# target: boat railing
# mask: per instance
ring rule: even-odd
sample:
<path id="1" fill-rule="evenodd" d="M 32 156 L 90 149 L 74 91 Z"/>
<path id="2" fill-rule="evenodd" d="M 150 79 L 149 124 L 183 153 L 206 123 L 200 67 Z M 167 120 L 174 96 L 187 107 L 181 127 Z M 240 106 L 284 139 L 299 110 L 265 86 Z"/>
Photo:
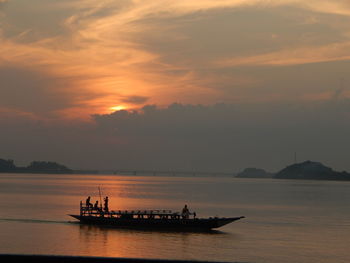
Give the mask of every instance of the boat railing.
<path id="1" fill-rule="evenodd" d="M 178 212 L 173 212 L 170 210 L 112 210 L 111 213 L 116 214 L 128 214 L 137 215 L 142 214 L 146 215 L 159 214 L 178 214 Z"/>
<path id="2" fill-rule="evenodd" d="M 178 212 L 174 212 L 171 210 L 162 209 L 152 210 L 111 210 L 105 211 L 107 210 L 102 209 L 102 207 L 95 207 L 91 205 L 84 205 L 82 201 L 80 203 L 80 215 L 83 216 L 116 217 L 125 217 L 127 216 L 133 218 L 169 218 L 176 219 L 180 218 L 180 213 Z"/>
<path id="3" fill-rule="evenodd" d="M 100 207 L 96 207 L 92 205 L 85 204 L 85 206 L 81 200 L 80 205 L 80 216 L 84 216 L 107 217 L 115 218 L 136 219 L 190 219 L 190 215 L 194 219 L 197 217 L 195 212 L 185 214 L 178 212 L 174 212 L 171 210 L 162 209 L 152 210 L 107 210 Z"/>

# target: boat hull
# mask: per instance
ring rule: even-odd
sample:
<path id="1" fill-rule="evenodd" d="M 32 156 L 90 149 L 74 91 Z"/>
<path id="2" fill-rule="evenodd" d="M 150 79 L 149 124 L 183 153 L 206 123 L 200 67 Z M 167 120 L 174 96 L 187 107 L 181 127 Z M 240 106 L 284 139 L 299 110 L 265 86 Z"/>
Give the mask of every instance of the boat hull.
<path id="1" fill-rule="evenodd" d="M 245 217 L 219 218 L 208 218 L 204 219 L 200 218 L 192 219 L 141 219 L 137 218 L 129 219 L 93 216 L 69 215 L 77 219 L 83 224 L 100 225 L 109 226 L 117 228 L 149 229 L 163 230 L 176 230 L 199 231 L 203 231 L 208 230 L 215 229 L 230 223 L 238 220 Z"/>

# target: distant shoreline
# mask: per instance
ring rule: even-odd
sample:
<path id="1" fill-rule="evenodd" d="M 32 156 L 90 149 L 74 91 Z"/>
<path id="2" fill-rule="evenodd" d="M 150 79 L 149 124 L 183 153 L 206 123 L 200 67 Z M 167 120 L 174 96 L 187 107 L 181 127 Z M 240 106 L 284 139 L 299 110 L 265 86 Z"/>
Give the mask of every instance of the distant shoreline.
<path id="1" fill-rule="evenodd" d="M 28 166 L 24 167 L 20 167 L 16 166 L 13 160 L 10 160 L 0 159 L 0 173 L 14 173 L 27 174 L 25 173 L 34 174 L 32 173 L 41 174 L 76 174 L 91 173 L 95 174 L 99 172 L 95 170 L 74 170 L 69 168 L 64 165 L 60 164 L 56 162 L 39 161 L 35 161 L 31 162 Z"/>
<path id="2" fill-rule="evenodd" d="M 73 170 L 70 172 L 59 172 L 53 171 L 47 170 L 49 171 L 0 171 L 0 174 L 39 174 L 57 175 L 55 174 L 70 175 L 88 174 L 95 175 L 100 174 L 99 171 L 89 170 Z"/>
<path id="3" fill-rule="evenodd" d="M 189 172 L 183 171 L 164 171 L 136 170 L 125 170 L 121 169 L 100 171 L 96 170 L 77 170 L 71 169 L 61 164 L 55 162 L 39 161 L 33 161 L 26 167 L 18 167 L 15 165 L 13 160 L 8 160 L 0 159 L 0 173 L 35 174 L 94 174 L 122 175 L 137 176 L 170 176 L 193 177 L 232 177 L 236 178 L 277 179 L 316 180 L 341 181 L 350 181 L 350 173 L 345 171 L 341 172 L 335 171 L 331 168 L 326 166 L 319 162 L 307 161 L 290 165 L 275 173 L 266 172 L 265 170 L 256 168 L 247 168 L 235 175 L 234 173 L 205 172 L 193 171 Z"/>

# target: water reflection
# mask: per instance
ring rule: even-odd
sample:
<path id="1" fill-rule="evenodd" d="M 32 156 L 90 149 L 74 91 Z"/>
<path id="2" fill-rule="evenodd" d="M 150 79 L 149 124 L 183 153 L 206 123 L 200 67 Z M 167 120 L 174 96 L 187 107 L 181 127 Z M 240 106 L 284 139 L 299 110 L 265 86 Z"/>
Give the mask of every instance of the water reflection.
<path id="1" fill-rule="evenodd" d="M 86 252 L 91 253 L 91 251 L 95 251 L 97 250 L 100 254 L 101 252 L 104 254 L 107 247 L 108 241 L 108 231 L 104 231 L 103 229 L 93 226 L 89 225 L 85 225 L 79 224 L 79 238 L 80 244 L 82 241 L 85 247 L 86 251 Z"/>
<path id="2" fill-rule="evenodd" d="M 317 262 L 350 262 L 348 244 L 350 234 L 349 219 L 350 182 L 335 182 L 267 180 L 220 178 L 185 178 L 67 175 L 0 175 L 0 196 L 1 218 L 0 253 L 36 254 L 50 254 L 171 259 L 187 259 L 271 263 L 282 262 L 289 263 L 300 262 L 304 263 Z M 101 185 L 104 196 L 108 195 L 111 199 L 110 208 L 119 210 L 170 209 L 177 211 L 186 203 L 197 212 L 198 217 L 220 216 L 225 217 L 245 215 L 246 219 L 225 226 L 218 231 L 203 233 L 191 233 L 142 231 L 83 225 L 74 222 L 67 214 L 76 214 L 79 210 L 79 202 L 91 194 L 93 200 L 99 199 L 97 185 Z"/>
<path id="3" fill-rule="evenodd" d="M 79 224 L 80 228 L 81 231 L 85 229 L 86 230 L 90 230 L 97 231 L 93 229 L 98 229 L 98 231 L 111 231 L 120 232 L 135 233 L 142 234 L 140 233 L 162 234 L 160 233 L 167 234 L 173 234 L 186 235 L 190 234 L 209 235 L 232 235 L 232 234 L 218 230 L 204 230 L 198 231 L 192 230 L 194 231 L 186 230 L 188 231 L 180 230 L 173 230 L 161 229 L 157 230 L 151 229 L 138 229 L 120 228 L 116 228 L 111 226 L 103 225 L 98 225 L 82 224 L 78 222 L 69 222 Z"/>
<path id="4" fill-rule="evenodd" d="M 131 257 L 142 258 L 146 257 L 155 258 L 169 258 L 169 254 L 173 258 L 188 258 L 195 258 L 193 253 L 198 250 L 202 249 L 203 246 L 208 245 L 212 248 L 215 244 L 210 244 L 214 239 L 218 245 L 224 240 L 231 242 L 238 237 L 231 234 L 220 231 L 196 232 L 184 232 L 143 230 L 121 229 L 103 226 L 86 225 L 82 224 L 79 227 L 79 242 L 86 245 L 84 249 L 90 253 L 94 251 L 99 254 L 117 257 Z"/>

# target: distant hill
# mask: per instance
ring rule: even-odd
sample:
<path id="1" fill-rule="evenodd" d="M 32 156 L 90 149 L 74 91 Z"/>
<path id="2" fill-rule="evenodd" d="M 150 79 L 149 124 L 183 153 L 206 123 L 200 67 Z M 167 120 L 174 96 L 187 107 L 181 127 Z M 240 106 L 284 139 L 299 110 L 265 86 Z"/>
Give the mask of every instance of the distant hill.
<path id="1" fill-rule="evenodd" d="M 55 162 L 37 161 L 33 161 L 29 166 L 25 167 L 18 167 L 15 165 L 13 160 L 8 160 L 0 159 L 0 172 L 13 173 L 39 173 L 60 174 L 69 174 L 74 173 L 74 170 L 70 169 L 63 165 L 59 164 Z"/>
<path id="2" fill-rule="evenodd" d="M 0 159 L 0 172 L 10 172 L 16 169 L 18 168 L 15 165 L 13 160 L 8 160 Z"/>
<path id="3" fill-rule="evenodd" d="M 273 178 L 284 179 L 302 179 L 323 180 L 350 180 L 350 174 L 346 172 L 339 172 L 335 171 L 331 168 L 326 166 L 319 162 L 307 161 L 295 164 L 288 166 L 277 173 Z"/>
<path id="4" fill-rule="evenodd" d="M 254 168 L 246 168 L 235 177 L 240 178 L 272 178 L 273 176 L 273 174 L 271 173 L 269 173 L 262 169 Z"/>
<path id="5" fill-rule="evenodd" d="M 73 170 L 72 170 L 61 164 L 54 162 L 38 161 L 34 161 L 30 163 L 30 165 L 25 168 L 28 172 L 29 171 L 37 173 L 73 173 Z"/>

